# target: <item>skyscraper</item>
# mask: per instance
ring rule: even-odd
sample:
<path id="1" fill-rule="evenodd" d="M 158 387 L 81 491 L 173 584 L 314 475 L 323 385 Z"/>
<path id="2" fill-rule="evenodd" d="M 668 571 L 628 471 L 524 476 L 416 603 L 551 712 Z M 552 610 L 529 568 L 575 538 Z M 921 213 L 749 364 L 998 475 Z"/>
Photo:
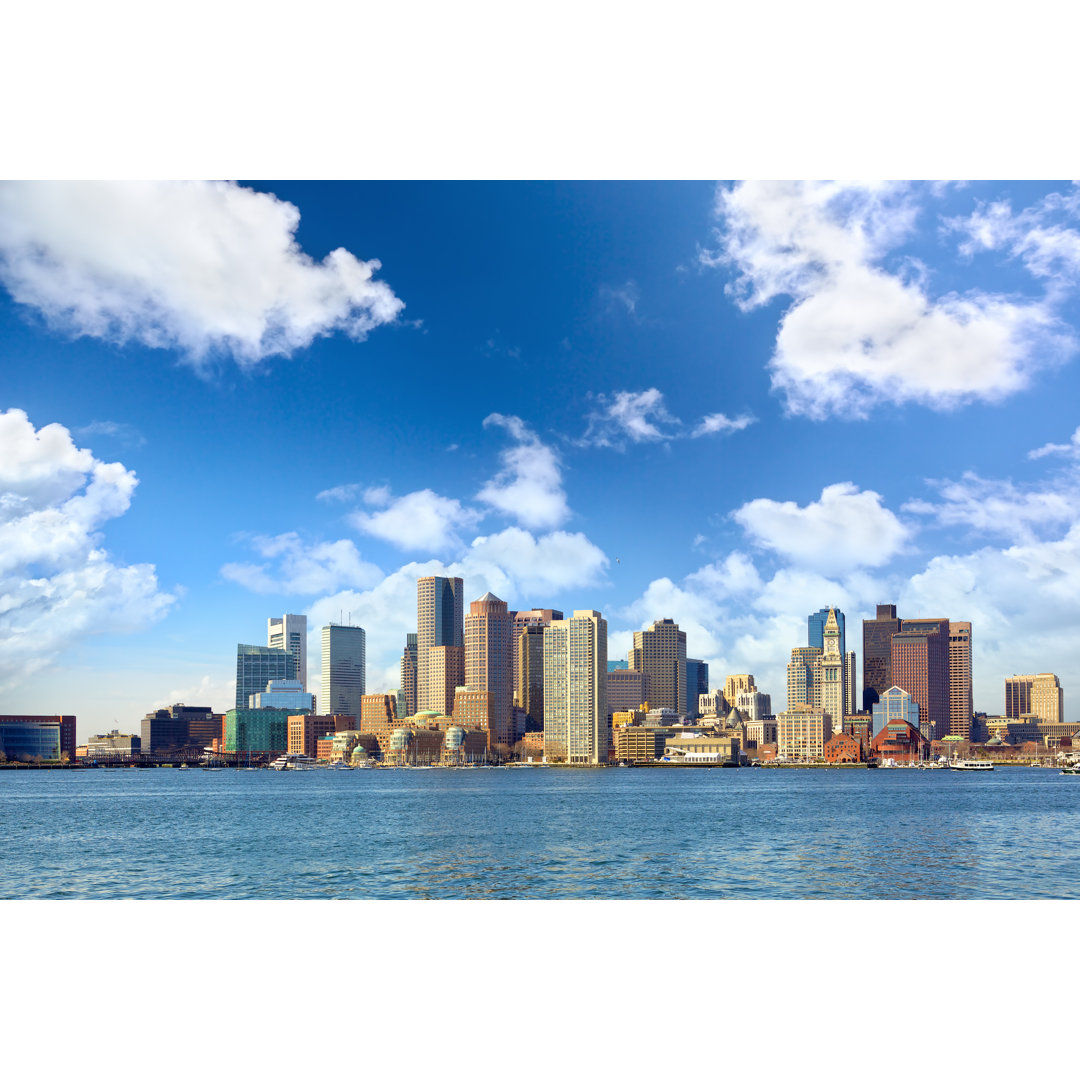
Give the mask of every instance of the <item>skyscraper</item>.
<path id="1" fill-rule="evenodd" d="M 531 625 L 525 627 L 516 637 L 515 646 L 518 658 L 517 671 L 515 677 L 515 703 L 526 711 L 526 731 L 542 731 L 544 719 L 543 684 L 543 638 L 545 626 L 541 625 Z"/>
<path id="2" fill-rule="evenodd" d="M 662 619 L 654 622 L 649 629 L 634 632 L 633 647 L 630 654 L 630 669 L 644 672 L 648 681 L 650 705 L 654 708 L 669 708 L 680 714 L 687 713 L 686 644 L 686 635 L 672 619 Z"/>
<path id="3" fill-rule="evenodd" d="M 297 678 L 297 660 L 293 653 L 284 649 L 264 646 L 237 644 L 236 692 L 236 709 L 248 709 L 250 695 L 264 691 L 271 680 Z"/>
<path id="4" fill-rule="evenodd" d="M 844 716 L 849 710 L 846 698 L 846 681 L 844 675 L 845 657 L 840 645 L 841 635 L 834 608 L 829 610 L 823 632 L 823 649 L 817 671 L 820 671 L 820 706 L 831 718 L 833 731 L 840 731 Z"/>
<path id="5" fill-rule="evenodd" d="M 901 630 L 902 624 L 896 615 L 896 606 L 878 604 L 876 610 L 876 619 L 863 621 L 863 711 L 869 712 L 882 694 L 895 683 L 891 671 L 892 645 L 892 636 Z"/>
<path id="6" fill-rule="evenodd" d="M 928 725 L 933 738 L 940 739 L 949 734 L 950 724 L 949 645 L 949 621 L 945 619 L 904 619 L 902 631 L 892 634 L 890 664 L 893 685 L 908 692 L 919 706 L 920 722 Z"/>
<path id="7" fill-rule="evenodd" d="M 709 689 L 709 664 L 699 659 L 687 658 L 686 663 L 687 675 L 686 679 L 687 687 L 687 715 L 696 719 L 699 715 L 699 699 L 702 694 L 707 694 Z"/>
<path id="8" fill-rule="evenodd" d="M 579 610 L 570 619 L 554 620 L 544 630 L 544 686 L 545 704 L 544 755 L 549 761 L 573 764 L 602 764 L 608 761 L 608 742 L 606 694 L 607 654 L 607 623 L 598 611 Z"/>
<path id="9" fill-rule="evenodd" d="M 408 633 L 405 647 L 401 661 L 401 691 L 404 697 L 404 711 L 399 719 L 405 716 L 414 716 L 417 710 L 417 633 Z"/>
<path id="10" fill-rule="evenodd" d="M 461 578 L 429 576 L 417 580 L 417 710 L 434 709 L 447 715 L 453 706 L 453 687 L 448 703 L 446 699 L 446 676 L 456 663 L 452 656 L 448 667 L 444 656 L 440 671 L 441 679 L 433 680 L 429 671 L 429 651 L 436 646 L 463 649 L 463 582 Z"/>
<path id="11" fill-rule="evenodd" d="M 516 742 L 512 721 L 513 681 L 512 674 L 512 638 L 513 622 L 506 603 L 488 591 L 470 604 L 469 614 L 464 617 L 464 681 L 471 690 L 490 692 L 489 732 L 491 745 L 502 743 L 509 746 Z"/>
<path id="12" fill-rule="evenodd" d="M 307 619 L 305 615 L 286 614 L 281 618 L 268 618 L 268 627 L 267 646 L 274 648 L 284 649 L 292 654 L 296 663 L 296 676 L 303 685 L 303 690 L 307 691 Z"/>
<path id="13" fill-rule="evenodd" d="M 554 609 L 531 609 L 510 612 L 513 622 L 512 664 L 513 682 L 513 702 L 529 711 L 525 701 L 527 695 L 525 687 L 520 680 L 523 669 L 520 651 L 522 644 L 522 635 L 528 627 L 537 627 L 542 628 L 555 619 L 563 619 L 563 611 Z M 542 687 L 542 652 L 541 650 L 539 667 L 531 672 Z"/>
<path id="14" fill-rule="evenodd" d="M 808 629 L 807 646 L 819 648 L 824 652 L 824 630 L 830 611 L 834 611 L 840 634 L 839 647 L 842 655 L 846 653 L 845 617 L 843 612 L 837 608 L 825 607 L 807 617 Z"/>
<path id="15" fill-rule="evenodd" d="M 970 622 L 949 622 L 949 680 L 950 702 L 950 734 L 966 740 L 970 738 L 973 708 L 972 667 L 971 662 L 972 626 Z"/>
<path id="16" fill-rule="evenodd" d="M 823 652 L 815 647 L 806 646 L 793 648 L 787 670 L 787 707 L 789 711 L 797 704 L 821 708 L 821 690 L 820 669 Z"/>
<path id="17" fill-rule="evenodd" d="M 360 626 L 330 624 L 322 627 L 322 650 L 321 663 L 322 679 L 320 699 L 324 714 L 348 715 L 359 718 L 361 714 L 361 699 L 366 691 L 366 633 Z"/>

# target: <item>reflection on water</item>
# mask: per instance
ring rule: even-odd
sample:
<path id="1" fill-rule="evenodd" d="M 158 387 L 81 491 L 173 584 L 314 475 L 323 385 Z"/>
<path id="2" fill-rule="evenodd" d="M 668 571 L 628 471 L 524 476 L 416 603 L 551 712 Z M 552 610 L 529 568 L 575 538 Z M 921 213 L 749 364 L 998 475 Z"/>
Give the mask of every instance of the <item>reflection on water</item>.
<path id="1" fill-rule="evenodd" d="M 993 774 L 844 770 L 560 770 L 554 769 L 328 773 L 223 772 L 132 770 L 85 773 L 0 773 L 0 897 L 475 898 L 1070 898 L 1080 895 L 1080 786 L 1050 770 L 998 769 Z"/>

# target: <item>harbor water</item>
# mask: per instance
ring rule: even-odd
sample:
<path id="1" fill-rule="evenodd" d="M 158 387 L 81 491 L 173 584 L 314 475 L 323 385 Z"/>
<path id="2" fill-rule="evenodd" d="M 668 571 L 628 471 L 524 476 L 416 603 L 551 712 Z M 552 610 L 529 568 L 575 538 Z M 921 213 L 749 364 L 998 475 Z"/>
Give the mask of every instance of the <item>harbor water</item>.
<path id="1" fill-rule="evenodd" d="M 381 769 L 279 773 L 268 770 L 121 769 L 0 771 L 0 898 L 355 898 L 576 898 L 1063 899 L 1080 897 L 1080 777 L 1063 776 L 1054 768 L 998 768 L 989 773 L 879 769 Z"/>

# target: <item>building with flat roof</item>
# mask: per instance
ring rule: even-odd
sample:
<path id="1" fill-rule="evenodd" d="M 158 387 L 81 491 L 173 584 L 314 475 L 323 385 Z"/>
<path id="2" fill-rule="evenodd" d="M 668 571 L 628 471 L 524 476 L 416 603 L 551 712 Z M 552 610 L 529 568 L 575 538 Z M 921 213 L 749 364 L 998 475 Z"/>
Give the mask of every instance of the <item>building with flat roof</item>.
<path id="1" fill-rule="evenodd" d="M 464 681 L 463 630 L 463 580 L 459 577 L 424 576 L 417 580 L 417 711 L 434 710 L 445 712 L 452 708 L 453 690 Z M 442 656 L 439 670 L 431 671 L 430 650 L 438 647 L 461 650 L 461 675 L 453 685 L 447 687 L 447 672 L 456 662 L 455 657 Z"/>
<path id="2" fill-rule="evenodd" d="M 366 632 L 361 626 L 330 623 L 321 628 L 321 704 L 327 714 L 359 716 L 361 699 L 366 691 Z"/>
<path id="3" fill-rule="evenodd" d="M 267 643 L 269 647 L 283 649 L 294 657 L 296 673 L 294 677 L 300 681 L 302 690 L 307 690 L 307 619 L 305 615 L 286 614 L 279 618 L 268 618 Z"/>
<path id="4" fill-rule="evenodd" d="M 905 619 L 901 630 L 891 637 L 891 667 L 894 685 L 910 693 L 919 706 L 920 723 L 928 725 L 933 738 L 941 738 L 950 733 L 949 632 L 949 619 Z"/>
<path id="5" fill-rule="evenodd" d="M 13 749 L 3 751 L 12 761 L 23 752 L 17 748 L 24 746 L 38 745 L 48 748 L 52 748 L 52 734 L 44 734 L 39 738 L 33 734 L 32 729 L 36 727 L 50 730 L 55 726 L 59 731 L 59 748 L 56 757 L 74 761 L 76 746 L 76 715 L 23 715 L 0 715 L 0 726 L 8 725 L 7 736 L 7 744 Z M 32 756 L 45 756 L 35 752 Z M 0 742 L 4 733 L 0 730 Z"/>
<path id="6" fill-rule="evenodd" d="M 251 695 L 261 692 L 272 679 L 297 679 L 297 662 L 293 653 L 281 648 L 264 646 L 237 644 L 236 694 L 235 704 L 237 709 L 249 709 Z"/>
<path id="7" fill-rule="evenodd" d="M 578 610 L 570 619 L 554 620 L 546 627 L 544 634 L 544 670 L 545 704 L 544 753 L 548 762 L 564 762 L 568 764 L 605 764 L 608 759 L 608 737 L 606 691 L 607 661 L 607 622 L 597 610 Z"/>
<path id="8" fill-rule="evenodd" d="M 141 750 L 141 737 L 133 734 L 121 734 L 117 728 L 108 734 L 92 736 L 88 739 L 85 756 L 89 758 L 131 757 L 138 756 Z"/>
<path id="9" fill-rule="evenodd" d="M 225 715 L 225 752 L 232 753 L 282 754 L 288 752 L 288 710 L 271 708 L 257 709 L 230 709 Z"/>
<path id="10" fill-rule="evenodd" d="M 972 623 L 950 621 L 949 626 L 949 725 L 951 734 L 965 740 L 970 739 L 973 714 L 972 653 Z"/>
<path id="11" fill-rule="evenodd" d="M 404 704 L 401 712 L 402 716 L 415 714 L 418 708 L 417 689 L 417 633 L 407 633 L 406 642 L 401 661 L 401 689 L 404 699 Z"/>
<path id="12" fill-rule="evenodd" d="M 1049 724 L 1064 724 L 1063 692 L 1058 677 L 1050 672 L 1036 675 L 1023 675 L 1010 677 L 1005 680 L 1006 717 L 1014 719 L 1030 714 Z"/>
<path id="13" fill-rule="evenodd" d="M 825 745 L 832 736 L 832 719 L 823 709 L 800 703 L 796 703 L 776 716 L 777 730 L 777 756 L 788 760 L 809 761 L 819 760 L 823 757 Z"/>
<path id="14" fill-rule="evenodd" d="M 210 706 L 188 706 L 182 703 L 178 703 L 145 714 L 141 722 L 140 733 L 141 754 L 174 754 L 208 748 L 221 734 L 221 714 L 215 714 Z"/>
<path id="15" fill-rule="evenodd" d="M 271 680 L 262 691 L 251 695 L 249 702 L 249 708 L 279 708 L 298 712 L 302 710 L 314 711 L 314 695 L 305 691 L 301 679 L 292 680 Z"/>
<path id="16" fill-rule="evenodd" d="M 894 684 L 892 673 L 892 636 L 901 630 L 903 624 L 896 614 L 896 606 L 879 604 L 876 608 L 876 618 L 871 620 L 863 620 L 863 712 L 869 712 L 882 694 Z"/>
<path id="17" fill-rule="evenodd" d="M 686 662 L 687 704 L 687 716 L 692 719 L 696 718 L 699 714 L 699 703 L 701 695 L 709 693 L 709 664 L 701 659 L 687 658 Z"/>
<path id="18" fill-rule="evenodd" d="M 648 680 L 650 704 L 670 708 L 684 716 L 687 710 L 686 635 L 672 619 L 661 619 L 653 622 L 649 628 L 634 632 L 633 645 L 629 657 L 630 669 L 644 673 Z"/>

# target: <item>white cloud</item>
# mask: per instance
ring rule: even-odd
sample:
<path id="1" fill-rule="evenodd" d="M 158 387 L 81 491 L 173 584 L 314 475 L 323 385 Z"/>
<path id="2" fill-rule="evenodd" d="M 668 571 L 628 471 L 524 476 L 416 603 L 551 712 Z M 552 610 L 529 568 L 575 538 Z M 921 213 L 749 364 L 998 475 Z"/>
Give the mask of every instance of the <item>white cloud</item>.
<path id="1" fill-rule="evenodd" d="M 376 512 L 355 511 L 346 518 L 357 529 L 406 550 L 441 552 L 460 548 L 463 542 L 458 531 L 476 526 L 483 515 L 479 512 L 463 506 L 459 500 L 447 498 L 427 489 L 392 499 L 388 489 L 373 489 L 365 495 L 366 501 L 386 507 Z"/>
<path id="2" fill-rule="evenodd" d="M 581 443 L 600 446 L 621 448 L 627 440 L 634 443 L 661 441 L 670 438 L 679 421 L 669 413 L 663 401 L 663 393 L 654 387 L 640 392 L 619 391 L 610 396 L 599 394 L 596 398 L 599 408 L 590 414 L 588 428 Z"/>
<path id="3" fill-rule="evenodd" d="M 273 569 L 268 564 L 228 563 L 221 568 L 222 576 L 254 592 L 306 595 L 331 592 L 345 588 L 368 588 L 380 581 L 383 575 L 378 566 L 364 562 L 352 541 L 346 539 L 330 542 L 306 544 L 295 531 L 271 537 L 255 536 L 250 539 L 250 544 L 262 558 L 279 560 Z"/>
<path id="4" fill-rule="evenodd" d="M 492 413 L 484 421 L 484 427 L 497 426 L 506 429 L 517 444 L 499 455 L 502 467 L 498 475 L 481 489 L 476 498 L 515 518 L 529 529 L 545 529 L 560 526 L 570 515 L 562 480 L 558 455 L 548 446 L 518 417 Z"/>
<path id="5" fill-rule="evenodd" d="M 147 439 L 132 425 L 109 420 L 104 421 L 94 421 L 80 428 L 76 429 L 75 434 L 82 436 L 90 436 L 101 435 L 117 439 L 124 445 L 138 447 L 145 445 Z"/>
<path id="6" fill-rule="evenodd" d="M 938 490 L 942 501 L 936 504 L 923 500 L 911 500 L 902 507 L 903 511 L 932 516 L 939 526 L 965 526 L 981 532 L 1002 535 L 1019 542 L 1030 542 L 1049 528 L 1073 522 L 1080 513 L 1080 492 L 1077 488 L 1075 475 L 1070 475 L 1063 480 L 1042 485 L 1021 487 L 1008 480 L 985 479 L 970 471 L 964 473 L 960 481 L 930 481 Z"/>
<path id="7" fill-rule="evenodd" d="M 476 538 L 460 563 L 461 573 L 467 577 L 480 575 L 489 582 L 497 582 L 499 587 L 492 589 L 505 599 L 504 592 L 515 598 L 539 600 L 546 593 L 595 584 L 601 581 L 609 561 L 606 555 L 582 533 L 554 532 L 538 537 L 516 526 L 495 534 Z"/>
<path id="8" fill-rule="evenodd" d="M 789 412 L 821 419 L 831 414 L 862 417 L 878 402 L 915 402 L 948 409 L 972 400 L 997 401 L 1027 385 L 1034 369 L 1061 360 L 1076 348 L 1046 302 L 1022 302 L 977 290 L 931 298 L 913 262 L 904 273 L 884 270 L 879 262 L 910 233 L 917 213 L 914 189 L 903 185 L 863 185 L 749 182 L 717 189 L 720 252 L 702 254 L 704 264 L 733 266 L 741 276 L 727 291 L 745 311 L 786 295 L 795 301 L 782 317 L 771 364 L 773 388 L 783 394 Z"/>
<path id="9" fill-rule="evenodd" d="M 696 438 L 704 435 L 718 433 L 727 434 L 743 430 L 756 422 L 756 418 L 746 414 L 733 418 L 729 418 L 723 413 L 714 413 L 703 417 L 696 428 L 692 432 L 690 436 Z"/>
<path id="10" fill-rule="evenodd" d="M 377 326 L 394 322 L 404 305 L 385 283 L 373 279 L 380 262 L 361 260 L 339 247 L 318 263 L 300 249 L 294 237 L 301 216 L 294 205 L 231 183 L 193 181 L 157 183 L 51 182 L 7 183 L 0 187 L 0 279 L 18 302 L 37 308 L 51 324 L 68 331 L 120 343 L 133 341 L 152 348 L 176 348 L 197 365 L 218 353 L 230 353 L 241 366 L 252 366 L 271 355 L 290 355 L 319 337 L 340 331 L 359 341 Z"/>
<path id="11" fill-rule="evenodd" d="M 945 233 L 959 233 L 965 237 L 959 251 L 968 256 L 985 251 L 1006 250 L 1014 257 L 1021 260 L 1030 273 L 1039 278 L 1055 278 L 1054 289 L 1080 279 L 1080 231 L 1067 227 L 1063 220 L 1080 218 L 1080 189 L 1074 187 L 1070 194 L 1051 193 L 1034 205 L 1014 214 L 1009 201 L 981 204 L 966 218 L 950 218 L 944 224 Z"/>
<path id="12" fill-rule="evenodd" d="M 53 423 L 36 431 L 24 411 L 13 409 L 0 414 L 0 640 L 0 687 L 11 688 L 56 659 L 65 649 L 88 634 L 131 631 L 149 625 L 163 616 L 175 597 L 159 591 L 153 565 L 115 565 L 100 544 L 99 528 L 127 511 L 138 480 L 122 464 L 98 462 L 89 451 L 76 448 L 66 427 Z"/>
<path id="13" fill-rule="evenodd" d="M 318 492 L 316 496 L 317 500 L 328 502 L 348 502 L 353 500 L 359 492 L 361 485 L 353 483 L 341 485 Z"/>
<path id="14" fill-rule="evenodd" d="M 880 494 L 872 491 L 861 491 L 852 483 L 839 483 L 824 487 L 820 500 L 802 507 L 793 502 L 780 502 L 763 498 L 752 500 L 735 511 L 733 516 L 757 545 L 775 552 L 792 563 L 828 573 L 841 573 L 860 566 L 881 566 L 901 551 L 912 531 L 883 505 Z"/>
<path id="15" fill-rule="evenodd" d="M 614 287 L 605 285 L 600 288 L 599 293 L 600 297 L 605 300 L 609 308 L 617 305 L 625 310 L 628 315 L 635 321 L 639 321 L 637 315 L 637 307 L 640 297 L 640 292 L 635 282 L 630 280 L 618 287 Z"/>
<path id="16" fill-rule="evenodd" d="M 1053 455 L 1076 458 L 1080 457 L 1080 426 L 1074 432 L 1068 444 L 1062 444 L 1048 443 L 1039 448 L 1029 451 L 1028 458 L 1034 460 Z"/>

